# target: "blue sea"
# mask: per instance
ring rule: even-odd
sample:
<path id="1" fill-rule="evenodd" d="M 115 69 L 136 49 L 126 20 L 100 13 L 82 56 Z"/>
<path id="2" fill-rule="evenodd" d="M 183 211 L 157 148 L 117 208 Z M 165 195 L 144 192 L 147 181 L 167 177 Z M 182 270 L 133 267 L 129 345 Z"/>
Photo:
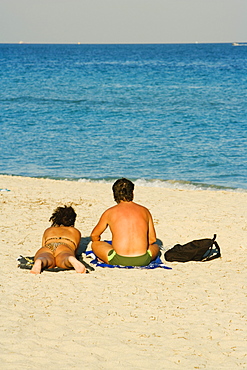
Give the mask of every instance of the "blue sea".
<path id="1" fill-rule="evenodd" d="M 247 47 L 228 44 L 180 44 L 102 45 L 0 44 L 0 174 L 85 181 L 111 181 L 120 177 L 126 177 L 139 183 L 154 186 L 225 189 L 247 189 L 247 133 Z"/>

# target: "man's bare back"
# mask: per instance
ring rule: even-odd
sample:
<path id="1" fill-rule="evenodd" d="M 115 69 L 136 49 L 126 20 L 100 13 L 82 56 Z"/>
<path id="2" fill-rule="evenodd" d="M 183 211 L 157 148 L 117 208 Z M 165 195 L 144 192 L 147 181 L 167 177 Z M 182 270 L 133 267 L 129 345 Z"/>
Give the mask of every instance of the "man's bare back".
<path id="1" fill-rule="evenodd" d="M 149 211 L 144 207 L 133 202 L 127 202 L 121 201 L 120 203 L 104 212 L 99 222 L 93 230 L 91 235 L 92 241 L 96 241 L 103 231 L 109 226 L 112 233 L 112 247 L 117 253 L 123 256 L 135 256 L 145 254 L 149 245 L 155 243 L 156 237 L 151 215 Z"/>
<path id="2" fill-rule="evenodd" d="M 110 208 L 104 212 L 91 234 L 92 243 L 92 248 L 96 255 L 108 264 L 108 253 L 113 249 L 118 255 L 132 257 L 145 255 L 149 249 L 153 260 L 156 257 L 159 251 L 159 247 L 155 244 L 156 240 L 156 235 L 152 217 L 148 209 L 135 203 L 131 200 L 121 200 L 117 199 L 118 204 Z M 109 225 L 112 235 L 112 246 L 99 240 L 101 235 Z M 130 180 L 124 179 L 122 179 L 128 181 Z"/>

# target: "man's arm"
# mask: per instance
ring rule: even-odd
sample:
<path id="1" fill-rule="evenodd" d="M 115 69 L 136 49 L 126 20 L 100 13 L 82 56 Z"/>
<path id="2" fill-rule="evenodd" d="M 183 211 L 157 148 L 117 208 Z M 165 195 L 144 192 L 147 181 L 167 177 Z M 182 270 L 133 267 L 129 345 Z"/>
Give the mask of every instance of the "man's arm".
<path id="1" fill-rule="evenodd" d="M 100 237 L 101 235 L 106 229 L 108 225 L 106 211 L 101 217 L 98 223 L 95 227 L 91 233 L 91 239 L 93 242 L 96 241 L 100 241 L 101 237 Z"/>
<path id="2" fill-rule="evenodd" d="M 148 210 L 149 214 L 149 236 L 148 234 L 149 238 L 149 245 L 155 243 L 156 241 L 156 234 L 153 221 L 151 213 Z"/>

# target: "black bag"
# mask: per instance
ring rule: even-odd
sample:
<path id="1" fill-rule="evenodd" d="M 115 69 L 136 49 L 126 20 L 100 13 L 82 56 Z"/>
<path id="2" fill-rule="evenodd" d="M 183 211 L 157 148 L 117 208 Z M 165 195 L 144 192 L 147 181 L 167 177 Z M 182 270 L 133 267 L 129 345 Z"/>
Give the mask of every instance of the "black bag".
<path id="1" fill-rule="evenodd" d="M 219 257 L 221 257 L 220 248 L 218 244 L 215 239 L 217 238 L 215 233 L 213 239 L 206 239 L 194 240 L 184 245 L 177 244 L 172 248 L 165 253 L 165 257 L 166 261 L 172 262 L 176 261 L 177 262 L 200 261 L 209 261 Z"/>

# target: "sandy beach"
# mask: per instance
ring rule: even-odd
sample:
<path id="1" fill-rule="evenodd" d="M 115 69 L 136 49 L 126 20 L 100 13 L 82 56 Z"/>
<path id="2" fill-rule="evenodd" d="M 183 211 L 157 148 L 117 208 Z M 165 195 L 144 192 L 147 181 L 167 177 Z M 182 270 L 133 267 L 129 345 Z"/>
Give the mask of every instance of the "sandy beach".
<path id="1" fill-rule="evenodd" d="M 33 276 L 29 271 L 16 268 L 18 255 L 33 256 L 40 246 L 43 231 L 50 226 L 49 219 L 53 210 L 59 205 L 70 204 L 75 208 L 77 215 L 76 227 L 82 232 L 82 245 L 90 250 L 89 234 L 104 210 L 114 204 L 110 184 L 51 180 L 10 176 L 0 176 L 0 188 L 11 191 L 0 191 L 1 265 L 1 334 L 0 354 L 1 369 L 151 369 L 247 369 L 246 286 L 247 192 L 199 190 L 183 190 L 135 186 L 135 201 L 147 207 L 152 213 L 158 238 L 166 250 L 177 243 L 183 244 L 193 239 L 210 238 L 216 233 L 223 257 L 210 262 L 167 263 L 162 252 L 162 260 L 173 269 L 137 270 L 97 268 L 88 274 L 78 274 L 73 270 L 58 273 L 46 272 Z M 104 235 L 105 239 L 111 238 L 108 230 Z"/>

